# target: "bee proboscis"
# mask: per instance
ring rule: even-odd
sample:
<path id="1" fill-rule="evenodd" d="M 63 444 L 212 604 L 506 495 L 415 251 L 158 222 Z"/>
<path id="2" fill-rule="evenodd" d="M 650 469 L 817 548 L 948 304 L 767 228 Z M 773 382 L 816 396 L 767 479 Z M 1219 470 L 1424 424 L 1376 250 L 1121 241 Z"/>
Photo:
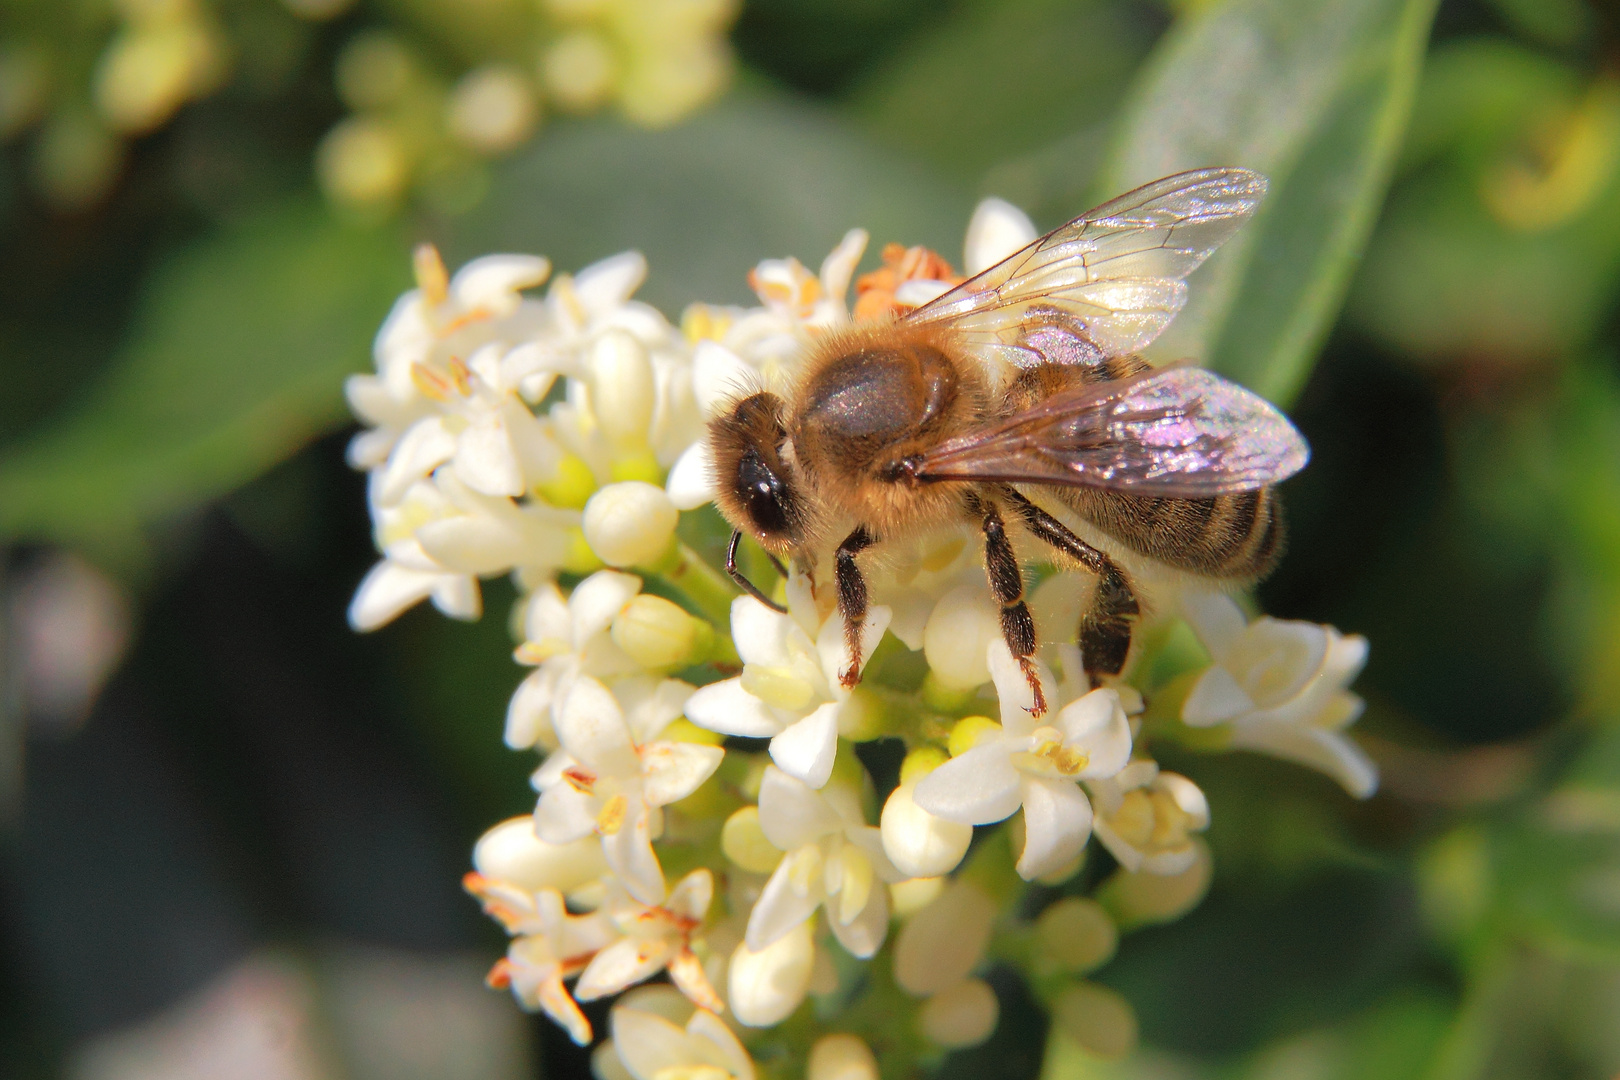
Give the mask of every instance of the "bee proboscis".
<path id="1" fill-rule="evenodd" d="M 731 402 L 709 425 L 719 507 L 734 528 L 726 568 L 744 589 L 781 610 L 735 567 L 737 543 L 746 532 L 771 555 L 810 568 L 815 552 L 833 547 L 833 580 L 851 657 L 840 679 L 847 688 L 860 681 L 860 633 L 869 602 L 858 556 L 887 540 L 969 520 L 982 530 L 986 571 L 1008 649 L 1031 681 L 1036 716 L 1047 709 L 1033 665 L 1036 634 L 1008 521 L 1098 578 L 1089 606 L 1077 619 L 1085 671 L 1095 685 L 1123 671 L 1141 607 L 1126 562 L 1146 559 L 1197 577 L 1247 583 L 1266 573 L 1278 554 L 1283 530 L 1274 485 L 1304 466 L 1309 449 L 1290 421 L 1260 397 L 1206 370 L 1186 366 L 1155 369 L 1136 354 L 1160 333 L 1186 301 L 1185 277 L 1253 214 L 1267 187 L 1264 177 L 1244 169 L 1218 168 L 1183 173 L 1150 183 L 1076 218 L 931 301 L 894 319 L 850 327 L 818 342 L 786 393 L 754 392 Z M 1130 555 L 1122 560 L 1087 542 L 1035 500 L 1052 496 Z"/>

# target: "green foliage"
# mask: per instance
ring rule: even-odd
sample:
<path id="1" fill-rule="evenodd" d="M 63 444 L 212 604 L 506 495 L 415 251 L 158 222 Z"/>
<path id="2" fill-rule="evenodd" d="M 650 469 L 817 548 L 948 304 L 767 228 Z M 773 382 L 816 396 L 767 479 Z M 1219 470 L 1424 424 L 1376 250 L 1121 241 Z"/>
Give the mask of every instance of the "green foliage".
<path id="1" fill-rule="evenodd" d="M 253 220 L 176 255 L 153 277 L 140 302 L 128 341 L 105 378 L 70 409 L 0 459 L 0 537 L 84 544 L 117 560 L 130 553 L 120 543 L 138 544 L 142 527 L 228 492 L 277 463 L 342 417 L 341 383 L 344 375 L 365 366 L 369 342 L 404 280 L 404 246 L 396 233 L 359 231 L 334 223 L 320 207 L 302 203 L 267 210 Z"/>
<path id="2" fill-rule="evenodd" d="M 1156 52 L 1124 108 L 1116 145 L 1097 189 L 1113 193 L 1181 169 L 1218 164 L 1241 164 L 1267 174 L 1273 187 L 1254 224 L 1225 246 L 1195 280 L 1190 303 L 1151 352 L 1166 359 L 1193 357 L 1277 401 L 1287 403 L 1297 394 L 1335 314 L 1388 182 L 1419 75 L 1435 0 L 1369 0 L 1317 5 L 1281 0 L 1234 0 L 1208 6 L 1178 26 Z"/>

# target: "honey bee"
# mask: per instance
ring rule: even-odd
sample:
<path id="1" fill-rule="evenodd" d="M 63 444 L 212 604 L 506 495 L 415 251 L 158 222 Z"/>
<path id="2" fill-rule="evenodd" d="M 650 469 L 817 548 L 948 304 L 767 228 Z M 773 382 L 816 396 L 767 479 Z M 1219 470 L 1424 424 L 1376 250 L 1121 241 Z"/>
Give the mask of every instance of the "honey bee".
<path id="1" fill-rule="evenodd" d="M 1259 579 L 1278 556 L 1284 528 L 1273 486 L 1304 466 L 1309 448 L 1289 421 L 1260 397 L 1206 370 L 1185 366 L 1156 369 L 1135 354 L 1157 336 L 1186 302 L 1185 277 L 1252 215 L 1267 187 L 1264 177 L 1240 168 L 1185 172 L 1145 185 L 1059 227 L 1001 262 L 900 317 L 848 328 L 817 343 L 790 390 L 742 395 L 710 422 L 708 438 L 717 478 L 717 504 L 733 528 L 726 571 L 755 598 L 782 611 L 736 568 L 737 543 L 746 532 L 772 556 L 806 568 L 835 540 L 833 578 L 851 660 L 840 681 L 850 688 L 860 680 L 860 630 L 868 609 L 868 589 L 857 560 L 880 543 L 967 521 L 982 530 L 986 571 L 1007 646 L 1031 683 L 1035 716 L 1047 710 L 1033 663 L 1037 638 L 1008 521 L 1098 579 L 1088 608 L 1077 620 L 1084 667 L 1094 686 L 1120 674 L 1128 660 L 1134 624 L 1143 610 L 1124 562 L 1151 561 L 1183 574 L 1240 583 Z M 1110 541 L 1120 560 L 1084 540 L 1030 496 L 1051 495 Z"/>

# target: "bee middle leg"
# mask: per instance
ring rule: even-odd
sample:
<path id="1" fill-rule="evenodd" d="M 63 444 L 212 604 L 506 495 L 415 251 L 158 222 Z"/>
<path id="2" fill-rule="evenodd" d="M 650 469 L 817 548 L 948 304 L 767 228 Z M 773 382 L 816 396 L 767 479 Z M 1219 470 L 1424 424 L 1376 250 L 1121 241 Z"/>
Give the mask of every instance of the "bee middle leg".
<path id="1" fill-rule="evenodd" d="M 1002 493 L 1020 514 L 1027 528 L 1037 537 L 1073 558 L 1097 578 L 1098 584 L 1090 608 L 1080 621 L 1079 640 L 1084 668 L 1094 687 L 1100 685 L 1102 678 L 1117 676 L 1123 669 L 1128 658 L 1135 623 L 1140 614 L 1140 606 L 1128 577 L 1106 554 L 1083 541 L 1058 520 L 1013 489 L 1007 487 Z"/>
<path id="2" fill-rule="evenodd" d="M 844 539 L 836 550 L 834 574 L 838 609 L 844 622 L 846 648 L 850 657 L 849 667 L 840 675 L 840 683 L 845 689 L 853 688 L 860 681 L 862 657 L 862 631 L 869 605 L 867 586 L 854 557 L 877 541 L 863 526 L 859 526 Z"/>
<path id="3" fill-rule="evenodd" d="M 1024 588 L 1022 572 L 1009 540 L 999 511 L 991 501 L 969 494 L 967 501 L 969 511 L 979 516 L 985 543 L 985 567 L 991 590 L 1001 609 L 1001 629 L 1009 651 L 1020 666 L 1033 693 L 1031 716 L 1040 717 L 1047 711 L 1047 703 L 1032 659 L 1037 642 L 1033 618 L 1023 598 Z"/>

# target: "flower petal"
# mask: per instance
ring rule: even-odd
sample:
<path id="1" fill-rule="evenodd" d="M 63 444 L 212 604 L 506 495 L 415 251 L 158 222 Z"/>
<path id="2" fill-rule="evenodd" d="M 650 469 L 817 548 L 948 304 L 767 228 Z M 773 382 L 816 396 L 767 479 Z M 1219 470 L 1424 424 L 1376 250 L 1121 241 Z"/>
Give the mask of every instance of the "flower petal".
<path id="1" fill-rule="evenodd" d="M 642 747 L 643 797 L 650 806 L 664 806 L 690 795 L 716 771 L 725 755 L 722 747 L 683 742 L 659 741 Z"/>
<path id="2" fill-rule="evenodd" d="M 596 831 L 596 820 L 593 801 L 586 795 L 565 782 L 548 787 L 541 795 L 535 811 L 535 829 L 537 837 L 545 844 L 566 845 Z"/>
<path id="3" fill-rule="evenodd" d="M 987 662 L 1000 704 L 1001 722 L 1007 733 L 1013 736 L 1029 735 L 1042 721 L 1032 715 L 1034 696 L 1021 666 L 1011 655 L 1003 639 L 999 636 L 990 642 L 987 651 Z M 1043 662 L 1035 661 L 1034 666 L 1048 704 L 1056 703 L 1056 679 Z"/>
<path id="4" fill-rule="evenodd" d="M 815 788 L 825 785 L 831 774 L 837 751 L 838 718 L 841 708 L 841 703 L 829 702 L 818 707 L 807 716 L 785 728 L 770 741 L 769 750 L 772 760 L 786 773 Z"/>
<path id="5" fill-rule="evenodd" d="M 661 1070 L 694 1064 L 686 1032 L 671 1021 L 649 1012 L 622 1006 L 611 1010 L 610 1019 L 614 1047 L 624 1065 L 636 1080 L 653 1080 Z"/>
<path id="6" fill-rule="evenodd" d="M 774 766 L 767 766 L 762 777 L 758 801 L 759 822 L 767 840 L 774 846 L 784 851 L 790 851 L 844 830 L 845 822 L 823 793 Z"/>
<path id="7" fill-rule="evenodd" d="M 348 617 L 351 627 L 361 632 L 379 628 L 431 594 L 437 582 L 446 575 L 441 572 L 429 572 L 404 568 L 387 559 L 374 565 L 362 581 L 349 608 Z"/>
<path id="8" fill-rule="evenodd" d="M 793 862 L 792 858 L 784 858 L 773 872 L 750 913 L 745 940 L 749 949 L 756 953 L 768 948 L 810 918 L 821 904 L 823 894 L 819 886 L 802 893 L 794 887 L 791 877 Z"/>
<path id="9" fill-rule="evenodd" d="M 1182 592 L 1180 601 L 1183 613 L 1200 641 L 1219 664 L 1242 637 L 1249 623 L 1240 606 L 1224 593 L 1187 589 Z"/>
<path id="10" fill-rule="evenodd" d="M 786 640 L 794 625 L 791 619 L 772 610 L 752 597 L 744 595 L 735 599 L 731 607 L 731 629 L 739 656 L 745 663 L 776 667 L 792 665 L 793 657 L 787 646 Z"/>
<path id="11" fill-rule="evenodd" d="M 644 981 L 663 969 L 674 955 L 676 948 L 675 943 L 660 939 L 642 939 L 622 938 L 597 953 L 582 973 L 574 988 L 574 997 L 579 1001 L 588 1001 L 615 994 L 636 983 Z"/>
<path id="12" fill-rule="evenodd" d="M 724 1070 L 735 1080 L 754 1080 L 755 1068 L 750 1055 L 727 1025 L 709 1010 L 699 1008 L 687 1022 L 686 1030 L 692 1038 L 698 1052 L 705 1062 Z"/>
<path id="13" fill-rule="evenodd" d="M 587 640 L 596 634 L 608 629 L 613 620 L 641 590 L 642 578 L 612 570 L 601 570 L 589 576 L 576 586 L 569 600 L 573 644 L 576 649 L 582 648 Z"/>
<path id="14" fill-rule="evenodd" d="M 666 480 L 666 493 L 678 510 L 692 510 L 713 500 L 715 488 L 714 466 L 706 439 L 694 443 L 677 458 Z"/>
<path id="15" fill-rule="evenodd" d="M 1064 732 L 1067 745 L 1083 751 L 1088 755 L 1088 765 L 1076 775 L 1076 779 L 1094 779 L 1116 774 L 1129 762 L 1132 748 L 1131 730 L 1118 693 L 1109 687 L 1092 691 L 1065 707 L 1056 718 L 1057 726 Z"/>
<path id="16" fill-rule="evenodd" d="M 530 674 L 519 686 L 512 696 L 507 712 L 503 739 L 510 749 L 523 749 L 538 745 L 546 749 L 554 749 L 558 742 L 551 725 L 550 714 L 554 696 L 556 673 L 555 669 L 541 668 Z"/>
<path id="17" fill-rule="evenodd" d="M 1005 819 L 1017 811 L 1020 804 L 1020 775 L 1010 762 L 1010 748 L 1006 739 L 995 739 L 969 750 L 929 773 L 918 782 L 914 795 L 915 804 L 928 812 L 944 819 L 972 825 L 987 824 Z"/>
<path id="18" fill-rule="evenodd" d="M 826 920 L 842 946 L 853 956 L 864 959 L 873 956 L 883 944 L 889 924 L 888 890 L 880 886 L 871 890 L 867 902 L 857 916 L 846 925 L 836 918 Z"/>
<path id="19" fill-rule="evenodd" d="M 455 474 L 460 481 L 473 490 L 486 495 L 514 497 L 522 494 L 526 486 L 515 448 L 503 416 L 498 411 L 481 411 L 472 417 L 468 426 L 459 436 L 454 462 Z"/>
<path id="20" fill-rule="evenodd" d="M 1377 790 L 1379 776 L 1377 766 L 1350 738 L 1340 732 L 1293 725 L 1265 724 L 1261 725 L 1239 725 L 1233 730 L 1232 746 L 1257 751 L 1296 762 L 1334 777 L 1354 798 L 1367 798 Z"/>
<path id="21" fill-rule="evenodd" d="M 1025 247 L 1038 235 L 1032 222 L 1022 210 L 1007 201 L 994 197 L 983 199 L 975 209 L 967 230 L 964 254 L 964 273 L 969 276 L 978 274 Z"/>
<path id="22" fill-rule="evenodd" d="M 1025 844 L 1015 869 L 1027 881 L 1060 871 L 1079 856 L 1091 832 L 1093 815 L 1089 801 L 1077 785 L 1070 781 L 1028 777 L 1023 781 L 1023 804 L 1025 815 Z"/>
<path id="23" fill-rule="evenodd" d="M 810 925 L 805 921 L 764 950 L 751 950 L 744 942 L 732 953 L 728 975 L 728 997 L 734 1017 L 747 1026 L 771 1026 L 786 1018 L 804 999 L 813 972 L 816 952 Z"/>
<path id="24" fill-rule="evenodd" d="M 774 736 L 783 730 L 783 723 L 765 703 L 742 688 L 740 678 L 733 678 L 699 688 L 686 702 L 685 715 L 696 725 L 723 734 L 759 738 Z"/>
<path id="25" fill-rule="evenodd" d="M 630 817 L 614 834 L 602 836 L 603 851 L 609 865 L 631 896 L 642 903 L 655 906 L 661 904 L 665 896 L 665 880 L 651 843 L 650 815 L 644 803 L 635 802 Z"/>
<path id="26" fill-rule="evenodd" d="M 1233 676 L 1223 665 L 1214 664 L 1199 676 L 1183 705 L 1182 720 L 1190 726 L 1204 727 L 1231 720 L 1252 711 L 1255 706 L 1252 700 Z"/>
<path id="27" fill-rule="evenodd" d="M 640 767 L 627 725 L 617 701 L 609 691 L 593 678 L 581 675 L 571 683 L 553 715 L 553 724 L 561 745 L 585 766 L 598 774 L 625 777 L 638 775 Z"/>
<path id="28" fill-rule="evenodd" d="M 714 882 L 712 873 L 708 869 L 700 868 L 689 872 L 673 889 L 663 905 L 668 910 L 679 916 L 701 922 L 712 901 Z"/>

